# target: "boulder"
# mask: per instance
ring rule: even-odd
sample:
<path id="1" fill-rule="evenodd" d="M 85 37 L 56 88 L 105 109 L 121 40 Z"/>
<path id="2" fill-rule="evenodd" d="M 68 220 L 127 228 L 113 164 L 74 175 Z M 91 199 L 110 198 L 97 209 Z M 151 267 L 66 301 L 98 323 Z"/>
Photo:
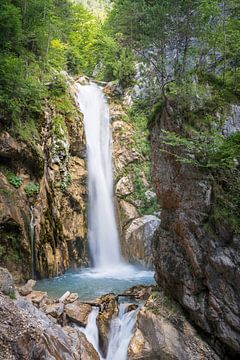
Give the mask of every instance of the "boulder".
<path id="1" fill-rule="evenodd" d="M 5 293 L 3 294 L 9 295 L 13 293 L 14 293 L 15 289 L 14 286 L 14 282 L 12 276 L 8 270 L 4 268 L 0 267 L 0 292 Z"/>
<path id="2" fill-rule="evenodd" d="M 64 304 L 62 303 L 53 303 L 55 304 L 45 305 L 42 309 L 46 314 L 58 319 L 59 318 L 60 318 L 64 311 Z"/>
<path id="3" fill-rule="evenodd" d="M 160 219 L 153 215 L 146 215 L 132 221 L 126 230 L 124 238 L 123 249 L 124 256 L 131 262 L 135 263 L 139 263 L 149 268 L 153 268 L 153 252 L 152 250 L 153 242 L 156 236 L 157 231 L 160 225 Z"/>
<path id="4" fill-rule="evenodd" d="M 43 303 L 47 298 L 47 292 L 37 291 L 33 291 L 25 297 L 29 300 L 35 305 L 39 306 L 43 304 Z"/>
<path id="5" fill-rule="evenodd" d="M 219 360 L 221 359 L 211 348 L 207 343 L 202 340 L 189 322 L 173 308 L 166 308 L 162 298 L 160 304 L 155 305 L 149 301 L 146 306 L 141 309 L 137 318 L 137 326 L 133 337 L 130 343 L 128 352 L 129 360 L 203 360 Z"/>
<path id="6" fill-rule="evenodd" d="M 66 299 L 64 302 L 65 304 L 70 303 L 72 303 L 76 301 L 79 297 L 80 296 L 76 293 L 71 293 Z"/>
<path id="7" fill-rule="evenodd" d="M 119 205 L 120 216 L 121 222 L 122 227 L 124 228 L 130 221 L 135 219 L 139 217 L 139 214 L 136 207 L 130 203 L 124 200 L 120 200 Z"/>
<path id="8" fill-rule="evenodd" d="M 138 305 L 136 304 L 130 304 L 127 308 L 127 312 L 130 312 L 137 309 L 138 307 Z"/>
<path id="9" fill-rule="evenodd" d="M 23 296 L 27 296 L 29 294 L 33 291 L 33 287 L 35 286 L 36 282 L 35 280 L 30 279 L 25 285 L 19 288 L 18 287 L 19 294 Z"/>
<path id="10" fill-rule="evenodd" d="M 64 326 L 63 330 L 68 336 L 71 340 L 71 344 L 72 346 L 80 356 L 80 359 L 85 360 L 100 360 L 100 358 L 97 352 L 94 348 L 92 344 L 87 340 L 86 336 L 82 332 L 75 328 L 73 328 L 69 326 Z"/>
<path id="11" fill-rule="evenodd" d="M 26 360 L 41 359 L 76 360 L 86 359 L 100 360 L 93 349 L 88 358 L 81 355 L 90 353 L 91 346 L 86 339 L 80 340 L 74 345 L 71 336 L 62 329 L 59 325 L 55 325 L 43 312 L 39 310 L 24 298 L 20 298 L 15 302 L 0 293 L 0 358 L 5 360 L 9 359 L 22 359 Z M 85 351 L 85 345 L 87 349 Z"/>
<path id="12" fill-rule="evenodd" d="M 65 305 L 65 312 L 69 320 L 76 323 L 81 326 L 86 327 L 88 321 L 88 317 L 91 311 L 92 311 L 92 307 L 90 305 L 81 303 L 80 300 L 77 300 L 77 301 Z"/>
<path id="13" fill-rule="evenodd" d="M 116 195 L 119 196 L 126 196 L 132 194 L 134 190 L 134 188 L 132 180 L 130 176 L 124 176 L 126 177 L 122 177 L 118 182 L 116 186 Z"/>

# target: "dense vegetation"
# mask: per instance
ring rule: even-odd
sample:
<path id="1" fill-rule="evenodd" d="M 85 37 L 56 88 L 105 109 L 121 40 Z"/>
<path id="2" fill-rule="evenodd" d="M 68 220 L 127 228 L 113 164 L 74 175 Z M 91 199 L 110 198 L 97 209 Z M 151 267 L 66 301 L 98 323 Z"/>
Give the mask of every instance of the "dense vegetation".
<path id="1" fill-rule="evenodd" d="M 147 113 L 150 106 L 155 109 L 149 120 L 154 121 L 160 118 L 162 109 L 166 109 L 175 124 L 176 132 L 164 131 L 163 136 L 163 142 L 169 145 L 169 152 L 180 161 L 197 167 L 209 175 L 214 188 L 215 204 L 212 216 L 213 223 L 221 221 L 229 225 L 233 232 L 240 232 L 239 212 L 240 208 L 239 193 L 239 179 L 240 137 L 238 132 L 226 138 L 222 132 L 223 125 L 231 112 L 231 104 L 239 104 L 240 89 L 239 85 L 240 67 L 240 5 L 238 1 L 234 0 L 223 1 L 193 0 L 182 1 L 164 0 L 160 2 L 141 0 L 134 2 L 127 0 L 116 0 L 109 18 L 109 26 L 122 45 L 131 49 L 138 55 L 139 61 L 148 65 L 152 79 L 153 89 L 149 90 L 150 97 L 145 101 Z"/>
<path id="2" fill-rule="evenodd" d="M 24 134 L 31 132 L 36 138 L 38 134 L 36 127 L 41 117 L 44 101 L 48 97 L 57 92 L 65 92 L 61 71 L 64 70 L 73 75 L 92 75 L 95 66 L 99 63 L 102 72 L 99 77 L 108 80 L 118 76 L 123 70 L 119 62 L 125 55 L 126 50 L 121 48 L 114 39 L 109 37 L 103 30 L 101 20 L 80 4 L 73 3 L 69 0 L 3 0 L 0 4 L 0 116 L 2 126 L 12 129 L 16 135 L 24 138 Z M 125 75 L 120 75 L 122 81 Z"/>
<path id="3" fill-rule="evenodd" d="M 156 1 L 140 0 L 136 1 L 126 0 L 105 1 L 89 0 L 75 2 L 68 0 L 2 0 L 0 4 L 0 118 L 2 126 L 25 140 L 31 138 L 38 140 L 38 127 L 41 120 L 45 100 L 49 98 L 59 106 L 71 109 L 71 105 L 66 95 L 66 87 L 62 71 L 66 71 L 73 76 L 84 74 L 105 81 L 115 80 L 122 86 L 132 89 L 136 82 L 136 63 L 144 83 L 148 83 L 128 117 L 145 137 L 147 123 L 158 119 L 163 108 L 172 109 L 173 120 L 182 131 L 175 133 L 165 132 L 164 141 L 172 146 L 171 152 L 177 156 L 178 160 L 199 167 L 213 178 L 218 207 L 216 217 L 232 218 L 233 230 L 239 232 L 240 226 L 237 216 L 240 206 L 238 196 L 232 196 L 232 188 L 234 194 L 238 194 L 238 188 L 240 141 L 239 133 L 226 137 L 222 135 L 222 127 L 230 113 L 232 104 L 238 104 L 240 92 L 240 5 L 238 0 L 168 0 Z M 179 147 L 185 149 L 184 156 L 177 155 Z M 146 144 L 138 141 L 140 147 L 144 148 Z M 139 127 L 136 120 L 139 116 Z"/>

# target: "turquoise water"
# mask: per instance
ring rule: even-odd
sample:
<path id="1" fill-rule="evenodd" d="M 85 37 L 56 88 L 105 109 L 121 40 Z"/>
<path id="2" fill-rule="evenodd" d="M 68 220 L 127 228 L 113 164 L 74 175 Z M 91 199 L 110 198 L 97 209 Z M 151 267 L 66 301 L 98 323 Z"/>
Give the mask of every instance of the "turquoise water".
<path id="1" fill-rule="evenodd" d="M 54 278 L 37 281 L 36 290 L 47 291 L 49 296 L 49 297 L 58 298 L 62 296 L 67 291 L 77 293 L 82 301 L 91 300 L 108 293 L 120 293 L 129 288 L 136 285 L 150 285 L 155 284 L 154 276 L 154 272 L 150 271 L 146 271 L 142 269 L 128 265 L 117 269 L 114 271 L 102 272 L 89 268 L 67 271 L 64 275 Z"/>

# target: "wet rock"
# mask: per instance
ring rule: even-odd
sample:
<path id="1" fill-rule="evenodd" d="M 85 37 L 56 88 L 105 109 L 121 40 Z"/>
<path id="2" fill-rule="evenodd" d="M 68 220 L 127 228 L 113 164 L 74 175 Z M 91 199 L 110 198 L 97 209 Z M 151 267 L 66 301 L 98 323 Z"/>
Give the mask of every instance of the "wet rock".
<path id="1" fill-rule="evenodd" d="M 110 324 L 113 317 L 117 315 L 118 311 L 118 309 L 117 296 L 113 294 L 108 294 L 106 295 L 101 297 L 100 300 L 101 305 L 100 307 L 100 311 L 97 319 L 97 323 L 99 331 L 99 345 L 101 350 L 103 354 L 103 356 L 106 356 L 107 352 L 108 344 L 108 336 L 110 328 Z"/>
<path id="2" fill-rule="evenodd" d="M 136 262 L 149 268 L 153 267 L 153 253 L 152 249 L 154 240 L 158 229 L 160 224 L 160 219 L 153 215 L 146 215 L 146 216 L 133 220 L 129 226 L 126 230 L 125 235 L 125 243 L 123 249 L 124 256 L 131 262 Z"/>
<path id="3" fill-rule="evenodd" d="M 14 286 L 14 282 L 12 276 L 8 270 L 4 268 L 0 267 L 0 292 L 4 293 L 5 295 L 9 295 L 13 293 L 15 290 Z"/>
<path id="4" fill-rule="evenodd" d="M 138 305 L 136 304 L 130 304 L 127 309 L 127 312 L 130 312 L 137 309 L 138 307 Z"/>
<path id="5" fill-rule="evenodd" d="M 67 326 L 63 328 L 63 330 L 68 336 L 71 340 L 71 344 L 72 346 L 75 350 L 78 355 L 80 355 L 80 359 L 83 360 L 100 360 L 98 353 L 96 351 L 93 346 L 86 338 L 86 336 L 77 329 L 69 326 Z"/>
<path id="6" fill-rule="evenodd" d="M 81 326 L 86 327 L 88 321 L 88 317 L 92 309 L 92 308 L 90 305 L 81 303 L 79 300 L 75 301 L 75 302 L 65 305 L 65 312 L 69 320 L 74 322 Z"/>
<path id="7" fill-rule="evenodd" d="M 198 335 L 195 330 L 183 316 L 173 310 L 173 309 L 166 308 L 163 301 L 161 305 L 153 306 L 149 309 L 151 302 L 144 307 L 140 311 L 137 318 L 137 327 L 128 349 L 129 360 L 160 360 L 164 359 L 169 360 L 200 360 L 204 359 L 219 360 L 221 359 Z"/>
<path id="8" fill-rule="evenodd" d="M 80 336 L 80 349 L 81 359 L 88 360 L 100 360 L 100 358 L 98 354 L 91 343 L 88 341 L 85 335 L 81 333 Z"/>
<path id="9" fill-rule="evenodd" d="M 39 306 L 43 304 L 43 303 L 47 298 L 47 292 L 37 291 L 33 291 L 25 297 L 29 300 L 35 305 Z"/>
<path id="10" fill-rule="evenodd" d="M 35 280 L 30 279 L 25 285 L 19 288 L 18 289 L 18 290 L 20 294 L 20 295 L 25 296 L 29 294 L 33 291 L 33 287 L 35 286 L 36 282 Z"/>

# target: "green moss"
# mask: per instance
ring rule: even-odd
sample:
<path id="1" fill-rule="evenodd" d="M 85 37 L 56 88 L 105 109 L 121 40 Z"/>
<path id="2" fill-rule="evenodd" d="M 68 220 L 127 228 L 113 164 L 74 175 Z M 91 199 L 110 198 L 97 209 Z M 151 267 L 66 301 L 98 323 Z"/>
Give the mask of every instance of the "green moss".
<path id="1" fill-rule="evenodd" d="M 64 140 L 66 139 L 67 129 L 65 122 L 65 120 L 63 116 L 59 114 L 53 120 L 53 131 L 55 136 L 59 139 Z"/>
<path id="2" fill-rule="evenodd" d="M 12 172 L 8 171 L 6 175 L 6 177 L 9 183 L 12 185 L 17 189 L 21 186 L 23 181 L 22 178 Z"/>
<path id="3" fill-rule="evenodd" d="M 214 204 L 212 212 L 210 218 L 210 223 L 214 227 L 219 224 L 222 226 L 226 226 L 229 230 L 236 234 L 240 234 L 240 219 L 239 215 L 240 211 L 240 171 L 237 169 L 233 170 L 230 170 L 226 172 L 220 172 L 214 177 L 213 186 L 214 200 Z"/>
<path id="4" fill-rule="evenodd" d="M 16 294 L 14 290 L 13 290 L 7 295 L 11 298 L 9 299 L 16 300 Z"/>
<path id="5" fill-rule="evenodd" d="M 72 183 L 72 178 L 70 173 L 68 173 L 65 177 L 63 181 L 61 182 L 60 187 L 62 191 L 65 191 Z"/>
<path id="6" fill-rule="evenodd" d="M 39 194 L 40 188 L 39 184 L 37 183 L 32 182 L 28 184 L 24 189 L 25 193 L 26 193 L 27 197 L 33 197 Z"/>
<path id="7" fill-rule="evenodd" d="M 34 119 L 31 118 L 27 120 L 29 121 L 23 122 L 19 120 L 20 119 L 14 121 L 14 127 L 12 132 L 14 136 L 25 142 L 34 146 L 35 146 L 35 144 L 40 142 L 40 135 L 39 130 Z"/>
<path id="8" fill-rule="evenodd" d="M 180 305 L 162 291 L 153 291 L 147 304 L 147 308 L 155 314 L 158 315 L 174 320 L 174 318 L 175 318 L 177 314 L 178 316 L 182 314 L 182 310 Z"/>

